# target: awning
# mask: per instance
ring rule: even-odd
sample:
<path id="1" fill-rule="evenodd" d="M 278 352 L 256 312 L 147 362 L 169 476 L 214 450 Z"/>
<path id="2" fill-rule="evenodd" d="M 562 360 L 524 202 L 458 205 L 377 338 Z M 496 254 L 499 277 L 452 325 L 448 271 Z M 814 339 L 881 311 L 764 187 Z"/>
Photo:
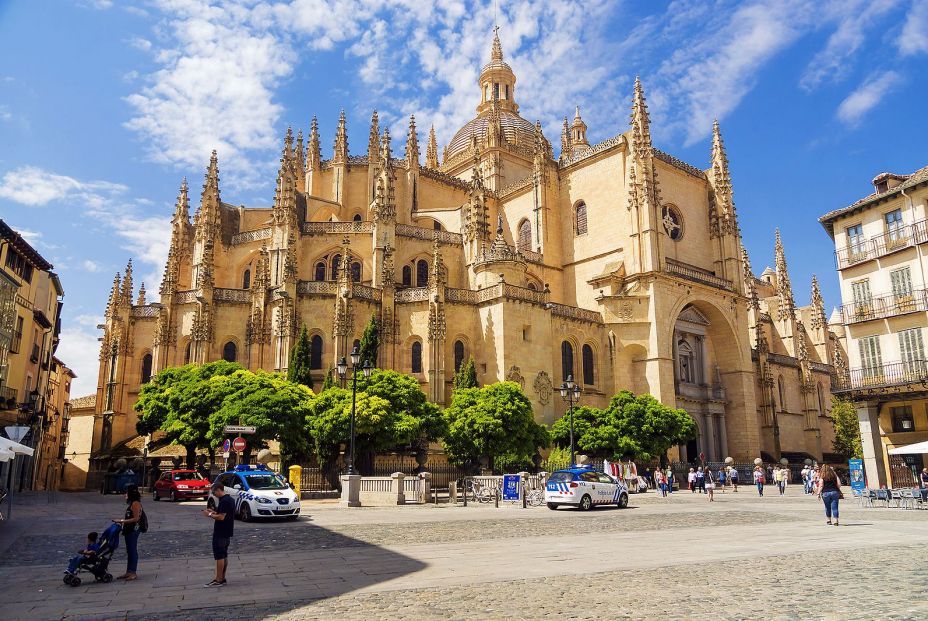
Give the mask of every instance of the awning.
<path id="1" fill-rule="evenodd" d="M 17 454 L 32 456 L 34 452 L 32 448 L 14 441 L 7 438 L 0 437 L 0 451 L 15 453 L 19 453 Z"/>
<path id="2" fill-rule="evenodd" d="M 919 454 L 923 454 L 928 453 L 928 441 L 925 441 L 917 443 L 895 448 L 888 451 L 889 455 Z"/>

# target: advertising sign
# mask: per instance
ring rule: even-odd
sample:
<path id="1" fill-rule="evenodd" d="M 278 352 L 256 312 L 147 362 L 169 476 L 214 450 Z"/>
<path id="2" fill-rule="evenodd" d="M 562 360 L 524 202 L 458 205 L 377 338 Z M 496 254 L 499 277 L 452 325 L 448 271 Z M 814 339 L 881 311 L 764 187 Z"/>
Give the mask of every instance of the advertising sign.
<path id="1" fill-rule="evenodd" d="M 849 459 L 850 485 L 854 491 L 860 492 L 866 488 L 866 484 L 864 472 L 863 461 L 860 459 Z"/>
<path id="2" fill-rule="evenodd" d="M 503 476 L 503 482 L 502 501 L 519 501 L 521 497 L 520 495 L 521 489 L 521 476 L 517 474 L 507 474 Z"/>

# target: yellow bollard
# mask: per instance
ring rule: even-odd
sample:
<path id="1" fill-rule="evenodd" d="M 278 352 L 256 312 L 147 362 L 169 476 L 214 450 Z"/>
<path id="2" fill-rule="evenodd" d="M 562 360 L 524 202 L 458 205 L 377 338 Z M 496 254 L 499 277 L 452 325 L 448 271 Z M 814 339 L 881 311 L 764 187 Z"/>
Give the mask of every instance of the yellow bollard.
<path id="1" fill-rule="evenodd" d="M 301 481 L 302 467 L 298 465 L 289 466 L 289 482 L 298 499 L 301 498 Z"/>

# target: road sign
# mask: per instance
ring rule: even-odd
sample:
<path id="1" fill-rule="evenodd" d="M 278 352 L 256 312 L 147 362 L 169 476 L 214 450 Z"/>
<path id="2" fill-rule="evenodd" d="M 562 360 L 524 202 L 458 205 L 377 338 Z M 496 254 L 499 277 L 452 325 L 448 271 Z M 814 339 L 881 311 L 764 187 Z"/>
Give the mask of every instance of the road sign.
<path id="1" fill-rule="evenodd" d="M 236 437 L 232 443 L 232 447 L 235 451 L 240 453 L 245 451 L 246 443 L 245 439 L 241 437 Z"/>
<path id="2" fill-rule="evenodd" d="M 223 429 L 223 434 L 252 434 L 256 433 L 256 427 L 252 426 L 230 425 L 226 425 Z"/>
<path id="3" fill-rule="evenodd" d="M 222 448 L 223 452 L 227 455 L 231 449 L 231 440 L 227 438 L 223 441 Z"/>

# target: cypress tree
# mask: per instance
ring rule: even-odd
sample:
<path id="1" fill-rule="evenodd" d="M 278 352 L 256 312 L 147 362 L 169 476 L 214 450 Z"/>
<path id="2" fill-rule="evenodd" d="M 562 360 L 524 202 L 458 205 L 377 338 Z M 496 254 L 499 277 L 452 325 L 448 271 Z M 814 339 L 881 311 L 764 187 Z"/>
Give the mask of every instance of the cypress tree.
<path id="1" fill-rule="evenodd" d="M 287 373 L 287 378 L 289 381 L 305 385 L 311 389 L 313 388 L 313 381 L 311 375 L 311 344 L 305 324 L 301 328 L 299 336 L 290 353 L 290 360 Z"/>
<path id="2" fill-rule="evenodd" d="M 369 322 L 365 328 L 360 341 L 360 364 L 367 362 L 376 367 L 378 363 L 379 337 L 379 324 L 376 315 L 372 314 Z"/>

